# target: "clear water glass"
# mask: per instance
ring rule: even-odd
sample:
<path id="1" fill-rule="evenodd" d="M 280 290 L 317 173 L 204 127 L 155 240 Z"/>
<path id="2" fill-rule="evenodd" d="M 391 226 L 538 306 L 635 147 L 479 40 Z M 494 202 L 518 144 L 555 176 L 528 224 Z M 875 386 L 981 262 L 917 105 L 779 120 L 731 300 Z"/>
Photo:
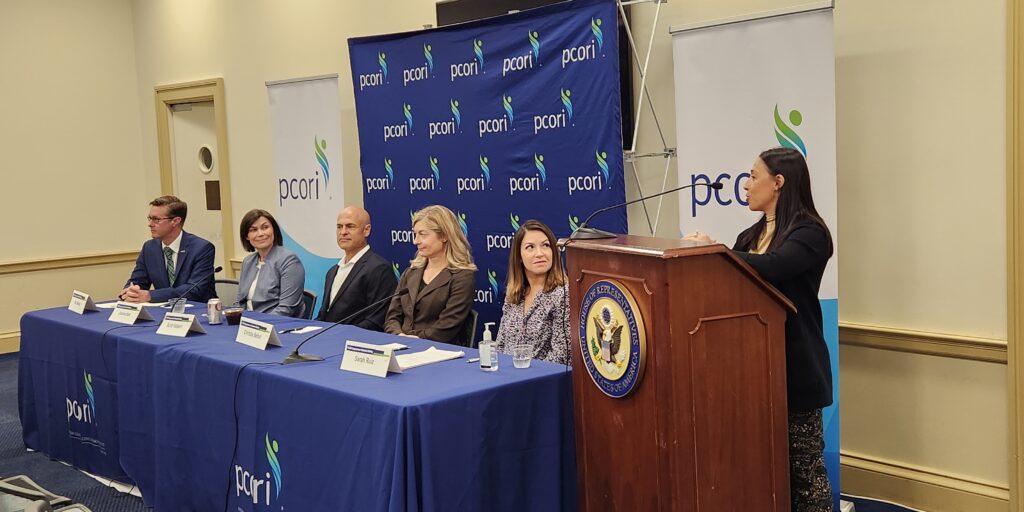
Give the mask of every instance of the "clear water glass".
<path id="1" fill-rule="evenodd" d="M 522 369 L 529 368 L 531 363 L 532 350 L 533 346 L 526 344 L 525 344 L 512 347 L 513 364 L 515 368 Z"/>

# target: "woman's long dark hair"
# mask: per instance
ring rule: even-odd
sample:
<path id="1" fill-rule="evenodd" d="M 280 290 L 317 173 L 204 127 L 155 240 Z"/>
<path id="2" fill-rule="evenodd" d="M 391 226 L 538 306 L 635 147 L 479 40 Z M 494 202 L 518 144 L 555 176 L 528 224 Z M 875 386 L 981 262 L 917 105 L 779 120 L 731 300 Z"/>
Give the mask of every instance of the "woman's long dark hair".
<path id="1" fill-rule="evenodd" d="M 831 235 L 827 226 L 816 210 L 812 196 L 809 172 L 805 158 L 799 151 L 782 147 L 766 150 L 759 155 L 759 159 L 765 164 L 772 177 L 782 174 L 785 181 L 780 191 L 775 210 L 775 226 L 774 235 L 766 252 L 772 252 L 780 243 L 786 239 L 795 225 L 802 221 L 811 221 L 821 226 L 828 240 L 828 255 L 832 256 L 833 248 Z M 760 219 L 740 234 L 737 239 L 737 250 L 748 251 L 756 248 L 758 240 L 766 225 L 766 216 L 762 215 Z"/>

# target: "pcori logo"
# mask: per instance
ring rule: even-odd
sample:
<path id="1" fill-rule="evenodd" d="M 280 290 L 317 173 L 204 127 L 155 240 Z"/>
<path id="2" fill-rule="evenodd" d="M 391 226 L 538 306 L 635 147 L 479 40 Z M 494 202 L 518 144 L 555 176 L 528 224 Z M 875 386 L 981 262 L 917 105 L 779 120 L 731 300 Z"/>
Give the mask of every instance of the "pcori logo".
<path id="1" fill-rule="evenodd" d="M 574 232 L 578 230 L 580 221 L 578 217 L 571 214 L 570 213 L 568 217 L 568 221 L 569 227 L 571 232 Z"/>
<path id="2" fill-rule="evenodd" d="M 461 125 L 461 112 L 459 106 L 459 101 L 455 99 L 451 99 L 449 103 L 452 116 L 449 120 L 432 122 L 428 122 L 428 139 L 432 140 L 436 136 L 442 136 L 453 135 L 460 131 Z"/>
<path id="3" fill-rule="evenodd" d="M 374 73 L 364 74 L 358 75 L 359 85 L 360 91 L 368 87 L 374 87 L 382 85 L 387 81 L 387 68 L 386 57 L 384 53 L 380 52 L 378 55 L 378 59 L 379 71 Z"/>
<path id="4" fill-rule="evenodd" d="M 607 153 L 599 150 L 595 152 L 597 162 L 597 168 L 593 174 L 578 176 L 567 176 L 568 192 L 570 196 L 575 192 L 592 191 L 599 191 L 603 190 L 608 181 L 609 171 L 609 167 L 607 161 Z"/>
<path id="5" fill-rule="evenodd" d="M 95 424 L 96 404 L 94 391 L 92 385 L 93 379 L 92 375 L 83 370 L 83 376 L 84 388 L 87 396 L 87 400 L 80 403 L 77 399 L 66 397 L 67 419 L 69 425 L 74 418 L 74 421 L 89 424 Z"/>
<path id="6" fill-rule="evenodd" d="M 514 111 L 512 103 L 512 96 L 507 94 L 502 94 L 502 108 L 505 114 L 492 118 L 483 118 L 478 121 L 478 134 L 481 139 L 486 134 L 507 133 L 514 120 Z"/>
<path id="7" fill-rule="evenodd" d="M 520 229 L 519 218 L 521 217 L 511 212 L 509 216 L 512 229 L 512 234 L 487 234 L 485 237 L 485 242 L 486 252 L 490 252 L 494 250 L 502 249 L 506 250 L 510 249 L 514 238 L 514 234 Z"/>
<path id="8" fill-rule="evenodd" d="M 387 176 L 382 177 L 369 177 L 365 178 L 365 188 L 367 193 L 375 191 L 380 191 L 389 190 L 394 188 L 394 173 L 391 159 L 385 157 L 384 162 L 384 168 Z"/>
<path id="9" fill-rule="evenodd" d="M 514 196 L 516 192 L 533 192 L 542 190 L 546 184 L 546 176 L 547 170 L 544 161 L 544 155 L 534 153 L 534 160 L 536 173 L 532 176 L 517 177 L 513 176 L 509 178 L 509 187 L 510 195 Z"/>
<path id="10" fill-rule="evenodd" d="M 390 139 L 407 137 L 412 133 L 413 127 L 413 123 L 412 106 L 407 103 L 403 103 L 402 109 L 404 120 L 403 122 L 391 125 L 383 125 L 383 131 L 384 141 L 386 142 Z"/>
<path id="11" fill-rule="evenodd" d="M 476 76 L 482 72 L 484 60 L 483 49 L 483 41 L 479 39 L 474 39 L 473 44 L 473 48 L 474 60 L 464 62 L 454 63 L 450 65 L 450 81 L 454 82 L 455 78 L 462 78 Z"/>
<path id="12" fill-rule="evenodd" d="M 479 289 L 475 290 L 476 295 L 473 301 L 480 303 L 494 303 L 496 298 L 499 297 L 499 286 L 497 282 L 497 275 L 495 271 L 487 269 L 487 276 L 489 288 L 481 290 Z"/>
<path id="13" fill-rule="evenodd" d="M 797 150 L 806 158 L 807 154 L 806 146 L 802 138 L 798 135 L 793 127 L 798 127 L 802 124 L 803 119 L 802 114 L 799 110 L 791 110 L 788 117 L 793 126 L 789 126 L 780 116 L 778 104 L 776 104 L 774 110 L 775 136 L 782 147 Z"/>
<path id="14" fill-rule="evenodd" d="M 413 230 L 391 230 L 391 245 L 394 246 L 397 242 L 413 243 L 415 238 Z M 410 225 L 411 225 L 416 213 L 410 209 L 409 216 L 410 214 Z M 393 271 L 398 272 L 398 264 L 393 262 Z"/>
<path id="15" fill-rule="evenodd" d="M 401 273 L 399 265 L 397 262 L 392 262 L 391 267 L 391 269 L 393 273 L 396 280 L 399 280 L 401 276 Z M 394 245 L 394 242 L 392 242 L 392 245 Z"/>
<path id="16" fill-rule="evenodd" d="M 452 113 L 454 120 L 456 124 L 456 129 L 461 130 L 461 111 L 459 107 L 459 101 L 456 99 L 450 99 L 450 109 Z"/>
<path id="17" fill-rule="evenodd" d="M 403 86 L 407 86 L 411 82 L 429 79 L 433 76 L 433 58 L 431 52 L 431 45 L 425 43 L 423 47 L 425 60 L 423 65 L 403 70 Z"/>
<path id="18" fill-rule="evenodd" d="M 330 177 L 330 164 L 326 155 L 327 141 L 314 135 L 314 158 L 318 167 L 313 171 L 314 177 L 296 178 L 279 178 L 279 205 L 283 206 L 285 200 L 319 200 L 321 185 L 319 176 L 323 174 L 324 178 L 323 188 L 326 194 L 326 187 Z"/>
<path id="19" fill-rule="evenodd" d="M 468 226 L 466 220 L 468 216 L 464 213 L 458 212 L 456 216 L 459 226 L 462 231 L 464 236 L 468 237 Z"/>
<path id="20" fill-rule="evenodd" d="M 589 42 L 575 47 L 564 48 L 562 52 L 561 61 L 562 69 L 565 69 L 567 65 L 586 61 L 596 59 L 599 52 L 603 51 L 603 32 L 601 28 L 602 21 L 601 18 L 592 18 L 589 29 L 592 37 Z"/>
<path id="21" fill-rule="evenodd" d="M 483 45 L 483 41 L 479 39 L 475 39 L 473 48 L 474 52 L 474 55 L 478 63 L 480 68 L 483 69 L 484 65 Z"/>
<path id="22" fill-rule="evenodd" d="M 325 186 L 329 183 L 330 177 L 330 165 L 325 152 L 327 145 L 327 141 L 322 139 L 318 140 L 314 135 L 314 144 L 315 156 L 323 174 L 325 179 Z"/>
<path id="23" fill-rule="evenodd" d="M 555 129 L 561 129 L 566 127 L 571 123 L 574 112 L 570 89 L 561 89 L 559 97 L 563 107 L 559 113 L 537 115 L 533 116 L 534 132 L 535 135 L 541 131 Z"/>
<path id="24" fill-rule="evenodd" d="M 431 191 L 440 189 L 440 171 L 438 158 L 433 156 L 429 156 L 428 161 L 431 172 L 431 176 L 425 177 L 410 177 L 408 182 L 410 194 L 419 191 Z"/>
<path id="25" fill-rule="evenodd" d="M 250 472 L 238 464 L 234 465 L 236 489 L 236 497 L 245 496 L 251 498 L 253 505 L 262 504 L 269 507 L 271 501 L 271 483 L 273 483 L 274 492 L 273 496 L 275 500 L 279 499 L 283 484 L 282 469 L 278 456 L 280 449 L 278 441 L 270 439 L 268 432 L 265 436 L 266 458 L 269 471 L 264 471 L 264 478 L 257 478 L 255 472 Z"/>
<path id="26" fill-rule="evenodd" d="M 488 164 L 489 158 L 485 156 L 481 155 L 479 159 L 481 175 L 474 177 L 456 177 L 457 195 L 461 195 L 464 192 L 470 192 L 485 191 L 490 188 L 490 169 Z"/>
<path id="27" fill-rule="evenodd" d="M 528 31 L 530 48 L 524 54 L 515 56 L 507 57 L 503 59 L 502 74 L 504 78 L 508 73 L 532 69 L 535 63 L 540 66 L 539 57 L 539 52 L 540 44 L 537 31 Z"/>

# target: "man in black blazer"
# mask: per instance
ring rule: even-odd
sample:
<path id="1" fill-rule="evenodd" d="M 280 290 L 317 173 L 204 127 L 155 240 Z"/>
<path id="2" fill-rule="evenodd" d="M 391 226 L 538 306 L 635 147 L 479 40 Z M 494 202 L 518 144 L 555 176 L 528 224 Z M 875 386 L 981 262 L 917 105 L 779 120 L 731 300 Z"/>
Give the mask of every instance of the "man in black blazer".
<path id="1" fill-rule="evenodd" d="M 322 307 L 317 317 L 320 321 L 335 322 L 343 319 L 376 301 L 382 300 L 395 292 L 397 281 L 389 263 L 370 249 L 367 239 L 371 230 L 370 217 L 367 211 L 358 207 L 347 207 L 338 214 L 336 226 L 337 243 L 346 255 L 326 273 Z M 345 322 L 369 330 L 382 331 L 388 303 L 384 303 Z"/>
<path id="2" fill-rule="evenodd" d="M 152 239 L 146 242 L 139 254 L 134 270 L 119 297 L 123 300 L 131 302 L 162 302 L 181 296 L 186 292 L 189 300 L 205 302 L 216 295 L 214 284 L 214 269 L 215 247 L 208 241 L 182 230 L 187 214 L 187 204 L 174 196 L 161 196 L 149 203 L 151 207 L 147 219 Z"/>

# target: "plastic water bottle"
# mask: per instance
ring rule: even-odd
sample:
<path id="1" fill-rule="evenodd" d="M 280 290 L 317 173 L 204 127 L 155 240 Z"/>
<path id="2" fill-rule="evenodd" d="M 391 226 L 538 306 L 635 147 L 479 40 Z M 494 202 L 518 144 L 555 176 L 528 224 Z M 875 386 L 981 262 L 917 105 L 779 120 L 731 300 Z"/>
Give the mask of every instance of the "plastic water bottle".
<path id="1" fill-rule="evenodd" d="M 484 324 L 485 328 L 482 339 L 479 344 L 480 366 L 481 370 L 494 372 L 498 370 L 498 360 L 496 348 L 490 328 L 495 323 L 489 322 Z"/>

